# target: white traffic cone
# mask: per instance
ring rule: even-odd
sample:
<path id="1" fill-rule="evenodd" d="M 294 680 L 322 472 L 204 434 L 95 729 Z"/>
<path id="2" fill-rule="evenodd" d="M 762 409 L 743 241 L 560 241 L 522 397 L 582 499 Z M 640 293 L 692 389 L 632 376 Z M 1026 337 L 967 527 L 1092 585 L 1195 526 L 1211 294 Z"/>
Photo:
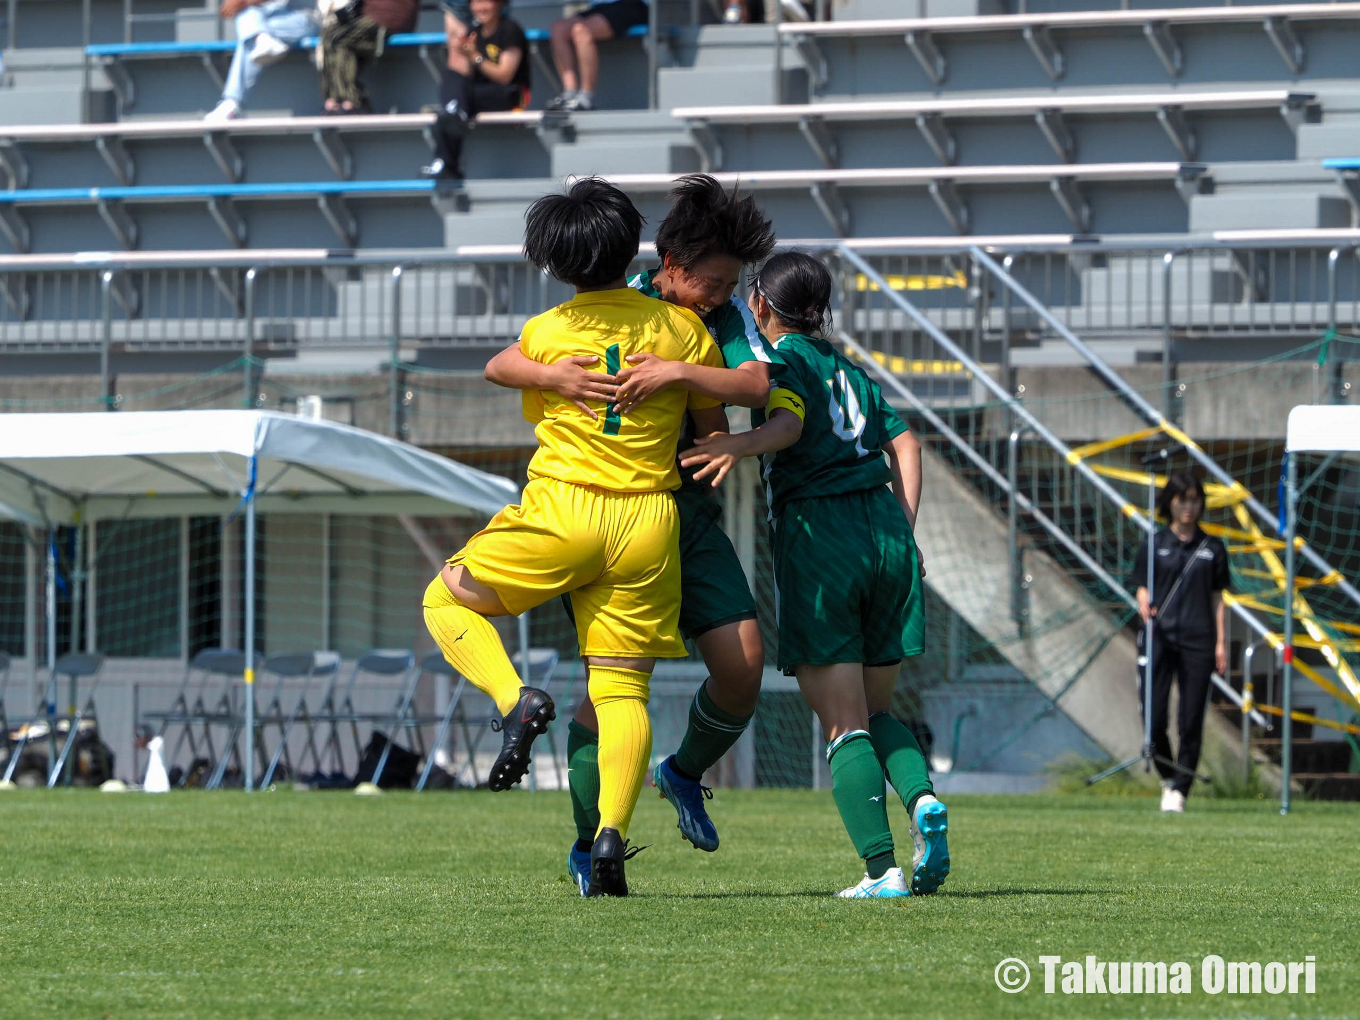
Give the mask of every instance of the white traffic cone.
<path id="1" fill-rule="evenodd" d="M 162 750 L 164 742 L 162 736 L 155 736 L 147 744 L 150 756 L 143 786 L 144 791 L 150 793 L 164 793 L 170 791 L 170 784 Z"/>

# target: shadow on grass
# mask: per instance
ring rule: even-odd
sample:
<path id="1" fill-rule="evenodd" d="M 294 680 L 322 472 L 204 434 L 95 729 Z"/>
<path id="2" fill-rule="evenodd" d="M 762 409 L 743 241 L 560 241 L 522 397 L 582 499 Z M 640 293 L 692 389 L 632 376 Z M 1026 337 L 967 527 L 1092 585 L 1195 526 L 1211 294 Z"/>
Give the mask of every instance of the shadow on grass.
<path id="1" fill-rule="evenodd" d="M 946 888 L 939 891 L 936 896 L 951 898 L 986 898 L 1028 896 L 1084 896 L 1103 895 L 1106 891 L 1094 889 L 1011 888 L 967 890 L 951 890 Z"/>
<path id="2" fill-rule="evenodd" d="M 739 891 L 687 893 L 630 894 L 630 898 L 683 899 L 718 899 L 773 898 L 828 898 L 834 893 L 825 889 L 801 891 L 778 891 L 753 889 L 748 891 Z"/>

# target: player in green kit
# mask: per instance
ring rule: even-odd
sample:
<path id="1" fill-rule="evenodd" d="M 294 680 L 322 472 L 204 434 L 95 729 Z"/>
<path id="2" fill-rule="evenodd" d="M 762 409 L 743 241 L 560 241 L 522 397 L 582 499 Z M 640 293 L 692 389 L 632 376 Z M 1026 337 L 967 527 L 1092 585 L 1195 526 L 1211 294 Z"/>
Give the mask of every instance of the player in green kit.
<path id="1" fill-rule="evenodd" d="M 699 368 L 646 355 L 632 356 L 612 374 L 602 372 L 592 357 L 570 358 L 549 366 L 530 361 L 513 346 L 492 359 L 485 372 L 488 380 L 511 388 L 552 390 L 590 410 L 589 402 L 612 402 L 623 416 L 659 390 L 678 385 L 735 405 L 762 409 L 769 399 L 771 371 L 780 357 L 761 336 L 745 303 L 733 296 L 744 266 L 766 259 L 775 242 L 772 226 L 752 198 L 727 193 L 713 177 L 697 174 L 679 178 L 670 210 L 658 229 L 656 243 L 661 265 L 628 281 L 645 294 L 687 308 L 699 316 L 722 351 L 726 368 Z M 681 835 L 699 849 L 713 852 L 719 845 L 718 833 L 704 806 L 703 776 L 732 746 L 748 726 L 757 704 L 765 653 L 749 583 L 730 540 L 721 528 L 722 510 L 706 482 L 695 482 L 682 470 L 682 488 L 674 493 L 679 512 L 682 589 L 680 628 L 697 646 L 710 674 L 691 702 L 687 730 L 677 750 L 653 770 L 658 791 L 676 807 Z M 598 823 L 597 723 L 589 699 L 583 701 L 568 729 L 569 782 L 578 839 L 568 857 L 568 871 L 583 889 L 589 877 L 590 846 Z M 694 437 L 728 429 L 725 411 L 693 411 L 679 445 L 688 448 Z"/>
<path id="2" fill-rule="evenodd" d="M 762 455 L 770 504 L 775 578 L 779 600 L 779 666 L 797 678 L 801 692 L 822 722 L 837 808 L 866 870 L 863 880 L 838 895 L 853 898 L 897 897 L 934 892 L 948 875 L 947 812 L 933 793 L 924 756 L 912 732 L 888 713 L 902 658 L 923 653 L 924 623 L 921 563 L 912 532 L 921 493 L 920 446 L 869 376 L 824 339 L 832 278 L 819 260 L 791 251 L 773 256 L 754 279 L 750 307 L 756 322 L 784 361 L 762 425 L 746 433 L 700 438 L 680 461 L 716 486 L 742 456 Z M 885 774 L 907 808 L 915 850 L 910 884 L 897 863 L 885 805 Z"/>

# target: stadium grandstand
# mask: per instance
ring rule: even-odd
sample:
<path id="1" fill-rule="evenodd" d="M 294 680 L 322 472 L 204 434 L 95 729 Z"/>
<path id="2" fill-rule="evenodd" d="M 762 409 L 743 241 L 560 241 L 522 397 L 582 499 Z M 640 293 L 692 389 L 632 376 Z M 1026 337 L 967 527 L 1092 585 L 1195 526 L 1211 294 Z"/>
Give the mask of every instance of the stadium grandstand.
<path id="1" fill-rule="evenodd" d="M 392 34 L 367 73 L 373 109 L 353 116 L 324 115 L 312 37 L 262 75 L 244 117 L 210 122 L 235 45 L 231 20 L 191 0 L 4 0 L 0 90 L 0 412 L 280 412 L 356 427 L 520 484 L 535 441 L 515 395 L 486 384 L 481 370 L 531 316 L 570 295 L 521 257 L 524 210 L 570 175 L 602 175 L 629 193 L 655 232 L 677 175 L 702 172 L 758 197 L 781 241 L 823 255 L 833 272 L 835 337 L 869 368 L 926 446 L 926 491 L 917 537 L 929 565 L 929 654 L 907 667 L 897 707 L 926 734 L 941 790 L 1038 790 L 1059 758 L 1122 759 L 1140 752 L 1133 558 L 1148 529 L 1148 457 L 1161 451 L 1205 480 L 1209 527 L 1231 550 L 1230 668 L 1216 680 L 1205 757 L 1220 774 L 1248 772 L 1325 797 L 1360 800 L 1360 479 L 1351 463 L 1323 461 L 1299 508 L 1301 586 L 1286 598 L 1280 487 L 1287 415 L 1294 405 L 1352 401 L 1360 378 L 1360 3 L 1214 3 L 1198 0 L 766 0 L 762 21 L 730 25 L 712 0 L 652 0 L 649 23 L 603 43 L 594 110 L 545 110 L 559 91 L 549 26 L 581 5 L 515 0 L 508 11 L 525 29 L 532 83 L 528 108 L 477 116 L 458 180 L 429 179 L 445 38 L 439 6 L 423 3 L 415 31 Z M 418 756 L 410 782 L 477 783 L 494 753 L 486 702 L 440 663 L 413 607 L 432 570 L 488 516 L 474 501 L 445 516 L 340 482 L 320 512 L 285 505 L 291 481 L 270 479 L 279 506 L 262 504 L 252 563 L 237 501 L 167 508 L 126 489 L 126 506 L 51 516 L 0 503 L 0 710 L 14 773 L 25 751 L 8 738 L 24 720 L 89 702 L 121 779 L 140 782 L 147 766 L 139 735 L 162 731 L 176 778 L 204 785 L 356 773 L 375 729 Z M 770 659 L 757 724 L 724 764 L 722 782 L 740 786 L 828 785 L 816 722 Z M 745 461 L 723 495 L 726 526 L 758 594 L 767 646 L 774 641 L 770 555 L 758 467 Z M 584 692 L 570 627 L 548 606 L 505 630 L 522 663 L 569 705 Z M 656 748 L 674 745 L 703 663 L 695 656 L 657 671 Z M 247 616 L 260 662 L 258 734 L 241 717 Z M 566 711 L 531 781 L 561 786 Z M 1286 613 L 1297 619 L 1293 688 L 1281 690 Z M 8 480 L 25 469 L 0 456 Z"/>

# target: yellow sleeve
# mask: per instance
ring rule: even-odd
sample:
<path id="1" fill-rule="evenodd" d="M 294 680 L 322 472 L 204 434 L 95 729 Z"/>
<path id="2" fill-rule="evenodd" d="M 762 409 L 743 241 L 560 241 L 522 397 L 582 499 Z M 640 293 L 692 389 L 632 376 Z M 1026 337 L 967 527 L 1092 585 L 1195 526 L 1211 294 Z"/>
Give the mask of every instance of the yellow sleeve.
<path id="1" fill-rule="evenodd" d="M 710 367 L 722 368 L 726 367 L 722 354 L 705 327 L 701 327 L 695 331 L 697 342 L 692 352 L 693 356 L 685 360 Z M 722 402 L 691 391 L 688 396 L 687 407 L 691 409 L 702 409 L 720 406 Z"/>

